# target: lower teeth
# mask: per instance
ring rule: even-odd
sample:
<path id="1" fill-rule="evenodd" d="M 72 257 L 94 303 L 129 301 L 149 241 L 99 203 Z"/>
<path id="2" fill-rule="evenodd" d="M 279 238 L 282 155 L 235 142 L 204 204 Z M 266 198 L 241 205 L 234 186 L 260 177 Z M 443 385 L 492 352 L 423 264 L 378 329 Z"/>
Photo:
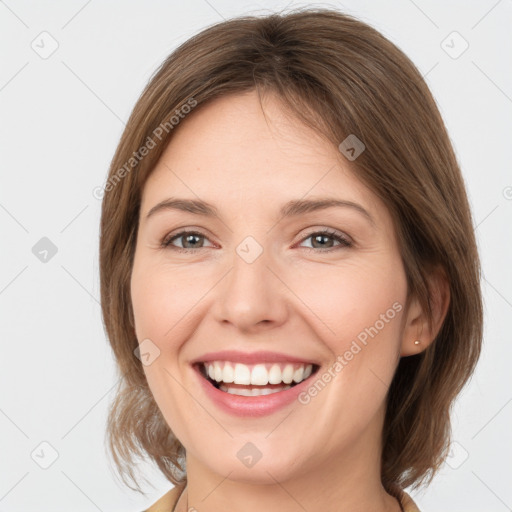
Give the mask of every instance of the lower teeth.
<path id="1" fill-rule="evenodd" d="M 224 384 L 220 384 L 218 389 L 227 393 L 236 395 L 245 396 L 255 396 L 266 395 L 275 393 L 289 389 L 293 386 L 290 385 L 286 385 L 280 388 L 272 388 L 264 387 L 258 388 L 254 387 L 250 388 L 238 388 L 230 387 Z"/>

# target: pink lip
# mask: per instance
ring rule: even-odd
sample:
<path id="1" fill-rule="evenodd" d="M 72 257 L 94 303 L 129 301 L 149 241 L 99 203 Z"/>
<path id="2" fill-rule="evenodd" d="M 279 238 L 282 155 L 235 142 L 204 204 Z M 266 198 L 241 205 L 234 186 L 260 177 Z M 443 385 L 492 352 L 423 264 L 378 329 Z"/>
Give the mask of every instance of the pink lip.
<path id="1" fill-rule="evenodd" d="M 280 362 L 284 363 L 289 362 L 318 364 L 317 362 L 282 353 L 266 351 L 260 351 L 249 353 L 233 350 L 221 351 L 207 353 L 191 362 L 191 364 L 212 361 L 226 361 L 237 362 L 247 364 L 252 364 L 270 362 Z"/>
<path id="2" fill-rule="evenodd" d="M 304 380 L 289 389 L 267 395 L 253 396 L 246 396 L 234 395 L 217 389 L 213 384 L 202 375 L 198 364 L 194 364 L 193 368 L 199 379 L 202 387 L 206 394 L 217 407 L 226 412 L 235 416 L 252 417 L 259 417 L 271 414 L 295 401 L 298 401 L 298 395 L 307 389 L 311 384 L 311 378 L 319 372 L 317 371 Z M 224 359 L 215 357 L 214 359 Z"/>

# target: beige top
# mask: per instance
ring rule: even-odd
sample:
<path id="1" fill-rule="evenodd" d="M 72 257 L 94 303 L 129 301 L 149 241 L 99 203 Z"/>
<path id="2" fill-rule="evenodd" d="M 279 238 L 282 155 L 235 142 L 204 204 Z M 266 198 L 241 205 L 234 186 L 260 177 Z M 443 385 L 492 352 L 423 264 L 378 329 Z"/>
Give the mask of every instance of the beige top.
<path id="1" fill-rule="evenodd" d="M 186 508 L 187 506 L 187 499 L 186 487 L 179 486 L 175 486 L 165 494 L 156 502 L 143 512 L 187 512 Z M 403 512 L 420 512 L 417 506 L 409 495 L 405 491 L 401 491 L 401 495 L 399 499 L 399 502 L 402 508 Z"/>

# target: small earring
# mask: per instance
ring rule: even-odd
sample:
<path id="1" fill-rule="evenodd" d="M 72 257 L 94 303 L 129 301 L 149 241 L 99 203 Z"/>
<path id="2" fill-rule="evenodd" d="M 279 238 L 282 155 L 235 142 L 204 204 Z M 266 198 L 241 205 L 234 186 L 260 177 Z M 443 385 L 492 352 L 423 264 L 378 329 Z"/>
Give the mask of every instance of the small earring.
<path id="1" fill-rule="evenodd" d="M 418 345 L 422 342 L 419 340 L 415 340 L 414 343 L 416 345 Z"/>

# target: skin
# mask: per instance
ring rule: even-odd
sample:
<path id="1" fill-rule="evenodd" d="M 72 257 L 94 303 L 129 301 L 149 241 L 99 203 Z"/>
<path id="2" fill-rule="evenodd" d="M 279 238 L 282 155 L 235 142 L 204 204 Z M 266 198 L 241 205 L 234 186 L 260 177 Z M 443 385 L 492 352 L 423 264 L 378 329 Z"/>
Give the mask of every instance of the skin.
<path id="1" fill-rule="evenodd" d="M 386 394 L 400 357 L 420 352 L 431 342 L 447 309 L 448 295 L 442 280 L 434 280 L 435 320 L 431 331 L 416 299 L 406 310 L 407 284 L 392 220 L 386 206 L 356 178 L 341 152 L 287 114 L 275 95 L 264 96 L 264 115 L 256 91 L 219 99 L 189 115 L 176 129 L 172 139 L 146 183 L 143 192 L 131 286 L 136 335 L 139 342 L 148 338 L 160 349 L 160 355 L 144 369 L 152 393 L 167 422 L 187 451 L 188 505 L 202 512 L 228 510 L 293 512 L 302 510 L 399 512 L 399 502 L 384 491 L 380 481 L 381 434 L 384 420 Z M 296 402 L 272 414 L 257 418 L 238 418 L 217 408 L 205 394 L 189 362 L 210 351 L 235 349 L 247 352 L 266 350 L 291 354 L 321 363 L 319 375 L 332 365 L 337 355 L 344 354 L 364 329 L 375 324 L 397 302 L 403 307 L 306 406 Z M 374 224 L 353 208 L 332 208 L 281 220 L 278 213 L 280 206 L 291 199 L 313 198 L 330 197 L 357 202 L 372 216 Z M 218 207 L 222 220 L 175 210 L 161 211 L 146 219 L 150 208 L 170 197 L 204 200 Z M 236 247 L 249 235 L 264 249 L 261 255 L 250 264 L 236 254 Z M 263 457 L 249 469 L 235 455 L 249 441 L 261 451 Z M 328 227 L 354 242 L 349 248 L 329 236 L 321 246 L 311 235 Z M 200 231 L 204 236 L 196 239 L 178 238 L 167 248 L 160 246 L 163 239 L 184 230 Z M 180 247 L 190 248 L 191 253 L 178 252 Z"/>

